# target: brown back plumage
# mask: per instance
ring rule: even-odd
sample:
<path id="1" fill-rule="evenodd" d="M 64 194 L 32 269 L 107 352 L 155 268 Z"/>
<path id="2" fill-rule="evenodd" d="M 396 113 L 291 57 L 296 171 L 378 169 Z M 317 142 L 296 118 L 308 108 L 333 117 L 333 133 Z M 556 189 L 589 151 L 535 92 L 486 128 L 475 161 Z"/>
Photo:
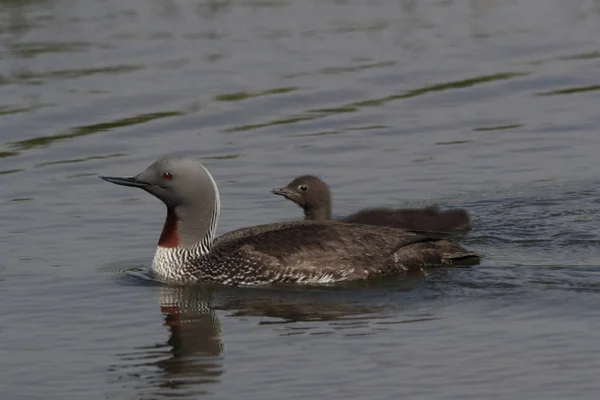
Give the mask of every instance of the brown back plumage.
<path id="1" fill-rule="evenodd" d="M 295 280 L 299 277 L 330 276 L 333 281 L 363 279 L 396 273 L 429 266 L 450 265 L 467 260 L 470 264 L 479 262 L 479 255 L 441 238 L 428 237 L 403 230 L 381 226 L 342 223 L 335 221 L 293 221 L 243 228 L 229 233 L 218 238 L 212 252 L 220 258 L 232 263 L 238 258 L 254 262 L 262 269 L 261 274 L 269 277 L 269 270 L 276 274 L 284 274 L 282 282 L 286 282 L 285 275 Z"/>

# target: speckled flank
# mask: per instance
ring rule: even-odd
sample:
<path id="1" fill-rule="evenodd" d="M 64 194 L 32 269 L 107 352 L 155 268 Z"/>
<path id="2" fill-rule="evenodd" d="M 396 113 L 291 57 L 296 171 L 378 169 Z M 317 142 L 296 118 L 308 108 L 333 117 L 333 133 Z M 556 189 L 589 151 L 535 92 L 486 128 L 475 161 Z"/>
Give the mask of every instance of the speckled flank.
<path id="1" fill-rule="evenodd" d="M 476 257 L 474 253 L 469 252 L 445 240 L 433 239 L 390 228 L 344 224 L 333 222 L 296 221 L 288 223 L 266 225 L 241 229 L 230 233 L 218 239 L 208 252 L 205 244 L 191 249 L 157 249 L 154 271 L 164 280 L 178 282 L 207 281 L 240 286 L 274 283 L 319 284 L 371 278 L 384 275 L 404 273 L 412 269 L 453 263 L 453 257 Z"/>

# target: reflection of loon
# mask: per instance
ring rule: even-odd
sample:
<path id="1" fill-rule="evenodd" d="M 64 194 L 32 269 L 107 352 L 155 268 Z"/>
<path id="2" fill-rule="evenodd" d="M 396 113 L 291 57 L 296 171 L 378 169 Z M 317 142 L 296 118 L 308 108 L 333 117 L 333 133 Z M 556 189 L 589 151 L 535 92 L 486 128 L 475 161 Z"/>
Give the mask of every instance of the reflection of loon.
<path id="1" fill-rule="evenodd" d="M 367 281 L 348 282 L 331 287 L 319 287 L 303 288 L 293 285 L 255 289 L 250 287 L 245 290 L 229 289 L 224 290 L 235 295 L 217 295 L 211 308 L 230 312 L 228 316 L 245 316 L 275 318 L 277 323 L 312 322 L 331 322 L 349 320 L 360 320 L 368 321 L 381 316 L 383 311 L 392 304 L 396 311 L 405 308 L 410 309 L 414 303 L 419 301 L 420 295 L 414 290 L 422 287 L 423 282 L 426 278 L 422 273 L 414 271 L 396 279 L 389 278 Z M 260 324 L 268 323 L 260 320 Z"/>
<path id="2" fill-rule="evenodd" d="M 145 392 L 150 389 L 151 398 L 172 397 L 174 389 L 178 395 L 199 395 L 207 389 L 204 384 L 217 383 L 223 373 L 221 354 L 223 348 L 220 337 L 220 324 L 215 314 L 210 308 L 211 293 L 197 287 L 172 287 L 162 286 L 157 288 L 161 312 L 165 315 L 164 324 L 168 329 L 170 334 L 166 343 L 140 346 L 125 354 L 120 354 L 119 357 L 126 362 L 128 371 L 124 373 L 122 366 L 110 368 L 120 372 L 118 380 L 121 385 L 131 378 L 136 381 L 135 390 Z"/>
<path id="3" fill-rule="evenodd" d="M 160 309 L 164 316 L 164 325 L 168 328 L 169 336 L 158 343 L 138 346 L 124 354 L 119 354 L 120 362 L 110 368 L 111 375 L 116 376 L 113 382 L 120 390 L 132 389 L 136 398 L 172 398 L 176 397 L 197 398 L 202 394 L 216 391 L 225 382 L 222 355 L 223 348 L 220 324 L 214 310 L 226 311 L 227 318 L 248 317 L 238 321 L 243 325 L 270 325 L 282 335 L 309 333 L 372 334 L 381 330 L 381 326 L 373 325 L 372 321 L 384 318 L 387 324 L 397 322 L 417 322 L 432 318 L 426 315 L 398 315 L 400 309 L 411 310 L 418 301 L 413 289 L 420 286 L 424 276 L 415 273 L 414 280 L 402 279 L 393 284 L 388 280 L 358 284 L 362 291 L 352 285 L 348 287 L 300 289 L 296 287 L 278 288 L 244 289 L 217 287 L 214 294 L 204 287 L 194 286 L 156 286 L 159 297 Z M 237 333 L 251 342 L 248 351 L 253 352 L 252 344 L 264 344 L 261 336 L 249 338 L 243 329 Z M 389 304 L 393 304 L 395 319 L 386 312 Z M 259 349 L 254 355 L 263 355 Z M 393 290 L 385 290 L 388 284 Z"/>
<path id="4" fill-rule="evenodd" d="M 266 293 L 244 293 L 244 296 L 229 298 L 222 304 L 215 306 L 216 309 L 233 312 L 229 316 L 248 316 L 274 318 L 280 320 L 275 323 L 290 323 L 308 321 L 319 322 L 345 320 L 371 319 L 373 314 L 384 307 L 371 304 L 365 304 L 358 300 L 349 298 L 341 299 L 335 293 L 324 291 L 320 292 L 316 291 L 308 295 L 291 291 L 270 291 Z M 261 320 L 261 324 L 267 323 Z"/>

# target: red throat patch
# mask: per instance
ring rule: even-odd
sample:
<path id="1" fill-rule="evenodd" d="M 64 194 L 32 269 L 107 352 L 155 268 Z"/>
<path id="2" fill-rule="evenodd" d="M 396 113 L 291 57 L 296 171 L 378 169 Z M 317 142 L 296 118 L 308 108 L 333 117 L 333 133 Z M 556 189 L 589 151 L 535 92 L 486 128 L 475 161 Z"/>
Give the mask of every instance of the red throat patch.
<path id="1" fill-rule="evenodd" d="M 172 248 L 179 246 L 179 239 L 177 229 L 178 222 L 178 218 L 175 212 L 172 208 L 167 208 L 167 215 L 160 238 L 158 244 L 159 247 Z"/>

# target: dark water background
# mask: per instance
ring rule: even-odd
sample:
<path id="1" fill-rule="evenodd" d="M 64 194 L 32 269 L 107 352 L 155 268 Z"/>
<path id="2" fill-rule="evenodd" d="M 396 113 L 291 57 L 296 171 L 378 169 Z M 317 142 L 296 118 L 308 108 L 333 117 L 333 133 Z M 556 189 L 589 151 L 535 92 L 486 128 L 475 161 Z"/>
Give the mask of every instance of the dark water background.
<path id="1" fill-rule="evenodd" d="M 516 399 L 597 399 L 600 393 L 600 201 L 598 156 L 600 149 L 600 0 L 305 0 L 208 1 L 158 0 L 1 0 L 0 5 L 0 218 L 3 227 L 0 237 L 0 391 L 5 399 L 147 399 L 170 398 L 258 399 Z M 299 174 L 315 173 L 327 180 L 334 194 L 334 213 L 339 216 L 368 205 L 419 205 L 436 203 L 467 208 L 473 217 L 474 231 L 461 240 L 464 245 L 487 255 L 481 266 L 387 280 L 369 284 L 295 290 L 265 289 L 181 289 L 156 286 L 107 271 L 149 265 L 164 216 L 163 205 L 147 194 L 101 182 L 97 174 L 129 175 L 140 172 L 153 160 L 168 153 L 200 157 L 218 181 L 222 200 L 220 233 L 244 226 L 300 217 L 300 209 L 268 192 Z"/>

